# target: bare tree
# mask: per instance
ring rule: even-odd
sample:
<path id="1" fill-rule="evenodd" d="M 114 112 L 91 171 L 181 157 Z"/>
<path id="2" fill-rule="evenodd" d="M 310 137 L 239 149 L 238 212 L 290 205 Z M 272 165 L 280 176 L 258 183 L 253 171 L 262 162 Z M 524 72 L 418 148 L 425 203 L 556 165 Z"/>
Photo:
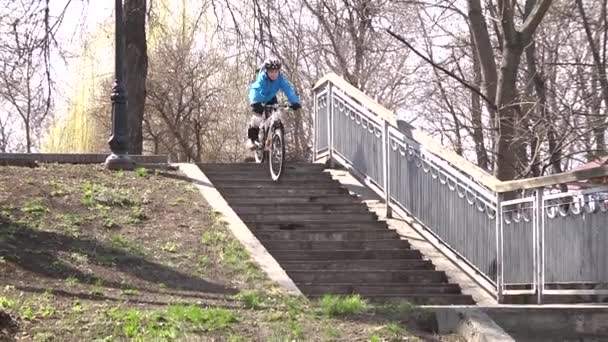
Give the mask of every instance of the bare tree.
<path id="1" fill-rule="evenodd" d="M 203 160 L 207 139 L 213 132 L 212 126 L 217 124 L 221 113 L 212 107 L 214 103 L 220 103 L 219 96 L 221 89 L 215 86 L 214 79 L 222 73 L 221 57 L 210 51 L 202 51 L 196 48 L 196 33 L 198 29 L 198 23 L 184 23 L 178 28 L 169 28 L 161 34 L 160 42 L 153 51 L 148 78 L 147 113 L 145 120 L 145 126 L 156 150 L 161 144 L 175 161 L 187 160 L 199 162 Z"/>
<path id="2" fill-rule="evenodd" d="M 51 56 L 52 49 L 59 47 L 55 35 L 62 23 L 71 0 L 66 0 L 63 7 L 58 16 L 52 17 L 48 1 L 31 1 L 9 1 L 0 10 L 0 97 L 4 100 L 6 109 L 11 111 L 12 117 L 18 118 L 21 131 L 13 135 L 16 139 L 23 137 L 23 143 L 18 142 L 13 145 L 22 145 L 27 152 L 31 152 L 33 148 L 37 146 L 39 138 L 45 128 L 46 119 L 52 114 L 54 83 L 52 79 Z"/>
<path id="3" fill-rule="evenodd" d="M 44 23 L 37 13 L 43 9 L 36 3 L 10 5 L 8 14 L 2 18 L 2 28 L 6 35 L 3 37 L 0 49 L 0 95 L 12 112 L 19 118 L 24 131 L 26 152 L 30 152 L 36 143 L 36 138 L 43 122 L 50 110 L 50 94 L 48 90 L 50 86 L 41 70 L 44 70 L 44 62 L 41 58 L 44 54 L 44 36 L 39 34 L 44 28 Z"/>

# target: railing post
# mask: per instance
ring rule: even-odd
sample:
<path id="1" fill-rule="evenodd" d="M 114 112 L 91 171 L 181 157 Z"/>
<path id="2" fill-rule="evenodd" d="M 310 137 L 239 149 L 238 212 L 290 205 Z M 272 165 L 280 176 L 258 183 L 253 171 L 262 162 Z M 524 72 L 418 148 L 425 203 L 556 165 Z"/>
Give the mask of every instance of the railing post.
<path id="1" fill-rule="evenodd" d="M 496 231 L 496 277 L 497 295 L 497 299 L 498 303 L 503 303 L 504 292 L 504 255 L 503 251 L 504 247 L 503 222 L 502 203 L 502 199 L 503 195 L 500 193 L 496 193 L 496 212 L 495 216 L 496 222 L 495 221 Z"/>
<path id="2" fill-rule="evenodd" d="M 537 261 L 536 264 L 536 274 L 537 292 L 537 304 L 542 304 L 542 300 L 544 289 L 544 273 L 545 269 L 544 264 L 544 207 L 543 188 L 537 188 L 535 193 L 534 212 L 534 227 L 537 239 L 534 245 L 535 253 Z"/>
<path id="3" fill-rule="evenodd" d="M 317 93 L 314 89 L 313 91 L 313 138 L 312 159 L 313 163 L 317 161 L 317 147 L 318 139 L 317 135 L 318 115 Z"/>
<path id="4" fill-rule="evenodd" d="M 386 208 L 386 217 L 391 219 L 392 215 L 392 210 L 390 204 L 391 195 L 390 192 L 390 152 L 390 140 L 387 121 L 383 119 L 382 147 L 383 183 L 385 200 Z"/>
<path id="5" fill-rule="evenodd" d="M 333 146 L 333 135 L 334 113 L 334 105 L 333 86 L 330 82 L 328 85 L 328 107 L 329 105 L 328 112 L 328 148 L 329 156 L 328 154 L 329 162 L 329 167 L 334 169 Z"/>

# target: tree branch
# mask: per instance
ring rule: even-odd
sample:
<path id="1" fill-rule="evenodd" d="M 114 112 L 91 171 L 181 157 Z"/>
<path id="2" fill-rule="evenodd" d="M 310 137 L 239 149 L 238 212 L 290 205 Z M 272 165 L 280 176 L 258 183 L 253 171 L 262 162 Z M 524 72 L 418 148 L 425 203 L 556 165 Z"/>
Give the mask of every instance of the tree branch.
<path id="1" fill-rule="evenodd" d="M 526 40 L 526 41 L 531 38 L 531 36 L 539 25 L 541 23 L 542 19 L 552 3 L 552 0 L 539 0 L 536 5 L 532 10 L 529 15 L 524 22 L 520 31 Z"/>
<path id="2" fill-rule="evenodd" d="M 428 63 L 435 67 L 456 80 L 464 86 L 479 95 L 492 109 L 496 110 L 498 108 L 493 101 L 487 97 L 476 87 L 470 84 L 453 73 L 444 68 L 433 61 L 418 51 L 402 37 L 389 29 L 385 29 L 390 35 L 401 42 L 405 45 L 417 55 Z"/>

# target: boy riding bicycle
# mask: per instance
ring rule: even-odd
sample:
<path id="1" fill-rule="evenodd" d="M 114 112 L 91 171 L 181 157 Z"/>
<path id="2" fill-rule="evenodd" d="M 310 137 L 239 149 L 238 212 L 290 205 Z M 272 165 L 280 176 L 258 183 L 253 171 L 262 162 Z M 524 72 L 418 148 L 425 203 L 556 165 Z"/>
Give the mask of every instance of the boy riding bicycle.
<path id="1" fill-rule="evenodd" d="M 276 94 L 280 89 L 285 94 L 294 111 L 301 108 L 298 97 L 289 81 L 283 75 L 280 71 L 281 67 L 281 62 L 275 57 L 271 57 L 266 59 L 255 80 L 251 85 L 249 89 L 249 101 L 251 106 L 252 116 L 248 128 L 246 147 L 251 150 L 255 149 L 259 133 L 259 125 L 263 120 L 264 104 L 277 104 Z"/>

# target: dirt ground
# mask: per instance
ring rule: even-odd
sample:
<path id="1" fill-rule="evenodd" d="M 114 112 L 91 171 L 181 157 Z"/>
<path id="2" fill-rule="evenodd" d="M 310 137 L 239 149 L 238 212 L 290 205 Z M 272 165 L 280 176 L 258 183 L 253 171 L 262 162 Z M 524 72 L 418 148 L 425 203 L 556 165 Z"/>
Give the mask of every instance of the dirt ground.
<path id="1" fill-rule="evenodd" d="M 423 310 L 404 303 L 372 305 L 357 297 L 329 298 L 316 302 L 285 295 L 268 280 L 226 228 L 219 214 L 212 212 L 194 186 L 180 173 L 139 169 L 133 172 L 111 172 L 98 165 L 43 165 L 37 168 L 0 166 L 0 341 L 155 341 L 160 340 L 195 341 L 458 341 L 457 336 L 441 336 L 434 334 L 434 318 Z"/>

